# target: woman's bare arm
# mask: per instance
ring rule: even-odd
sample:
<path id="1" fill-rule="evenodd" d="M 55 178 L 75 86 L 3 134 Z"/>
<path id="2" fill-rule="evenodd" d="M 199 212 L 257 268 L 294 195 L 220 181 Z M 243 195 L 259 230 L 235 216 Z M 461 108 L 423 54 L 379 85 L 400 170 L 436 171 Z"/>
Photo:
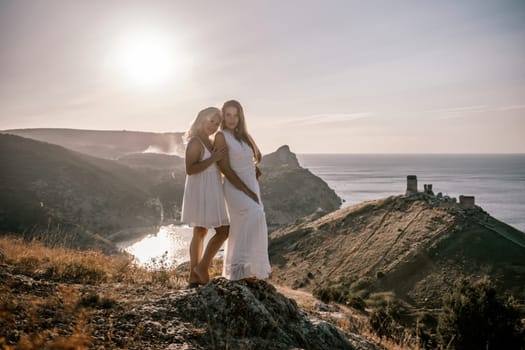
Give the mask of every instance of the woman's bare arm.
<path id="1" fill-rule="evenodd" d="M 258 196 L 251 190 L 244 183 L 230 166 L 228 153 L 226 150 L 226 155 L 220 160 L 217 163 L 221 171 L 232 185 L 244 193 L 256 202 L 259 203 Z M 220 149 L 227 148 L 226 142 L 223 134 L 220 132 L 215 135 L 215 147 Z"/>
<path id="2" fill-rule="evenodd" d="M 196 174 L 203 171 L 215 162 L 216 162 L 223 158 L 226 150 L 226 148 L 220 149 L 214 149 L 210 157 L 201 161 L 201 156 L 204 151 L 204 147 L 198 139 L 194 137 L 189 142 L 186 148 L 185 160 L 186 170 L 186 174 L 191 175 Z"/>

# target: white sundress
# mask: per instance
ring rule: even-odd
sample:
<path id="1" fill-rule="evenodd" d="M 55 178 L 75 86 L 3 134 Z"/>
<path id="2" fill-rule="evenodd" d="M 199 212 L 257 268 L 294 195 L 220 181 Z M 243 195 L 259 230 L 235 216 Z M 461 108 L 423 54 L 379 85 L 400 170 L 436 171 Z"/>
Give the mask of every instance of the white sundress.
<path id="1" fill-rule="evenodd" d="M 268 254 L 268 233 L 264 209 L 262 202 L 257 203 L 225 179 L 224 184 L 224 192 L 230 220 L 230 229 L 225 251 L 225 255 L 223 267 L 223 276 L 231 280 L 237 280 L 252 277 L 263 279 L 268 277 L 271 271 Z M 260 198 L 260 191 L 259 184 L 256 178 L 255 166 L 253 162 L 253 151 L 249 145 L 236 139 L 233 134 L 228 131 L 223 131 L 228 149 L 228 155 L 231 168 L 248 187 Z"/>
<path id="2" fill-rule="evenodd" d="M 182 206 L 181 221 L 191 227 L 197 227 L 213 228 L 223 226 L 229 224 L 225 203 L 222 180 L 217 164 L 215 162 L 204 170 L 196 174 L 186 176 L 184 193 Z M 204 151 L 201 161 L 209 158 L 211 154 L 201 141 Z"/>

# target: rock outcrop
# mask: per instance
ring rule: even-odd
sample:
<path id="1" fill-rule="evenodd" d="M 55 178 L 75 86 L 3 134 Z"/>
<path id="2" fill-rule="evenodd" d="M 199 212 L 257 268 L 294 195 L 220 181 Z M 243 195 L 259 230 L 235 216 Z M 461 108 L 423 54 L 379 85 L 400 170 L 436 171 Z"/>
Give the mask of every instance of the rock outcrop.
<path id="1" fill-rule="evenodd" d="M 299 309 L 294 300 L 285 297 L 276 291 L 272 285 L 260 280 L 239 282 L 231 282 L 223 278 L 218 278 L 194 292 L 180 293 L 168 293 L 155 303 L 137 307 L 134 311 L 140 314 L 155 319 L 155 315 L 166 314 L 176 311 L 181 319 L 207 331 L 200 340 L 209 348 L 256 349 L 281 349 L 298 348 L 321 349 L 354 349 L 341 331 L 328 323 L 309 319 L 305 313 Z M 169 321 L 165 320 L 158 325 L 158 336 L 162 334 L 161 328 L 170 328 Z"/>
<path id="2" fill-rule="evenodd" d="M 274 152 L 264 156 L 261 163 L 261 166 L 266 168 L 273 167 L 277 168 L 281 167 L 294 168 L 299 168 L 300 166 L 299 162 L 296 155 L 291 151 L 288 145 L 283 145 Z"/>
<path id="3" fill-rule="evenodd" d="M 320 178 L 313 174 L 307 169 L 301 167 L 295 155 L 287 145 L 280 147 L 277 151 L 264 156 L 260 165 L 263 175 L 260 179 L 261 193 L 265 208 L 268 225 L 270 232 L 279 227 L 297 222 L 301 220 L 311 220 L 338 209 L 341 204 L 341 200 L 333 190 Z"/>

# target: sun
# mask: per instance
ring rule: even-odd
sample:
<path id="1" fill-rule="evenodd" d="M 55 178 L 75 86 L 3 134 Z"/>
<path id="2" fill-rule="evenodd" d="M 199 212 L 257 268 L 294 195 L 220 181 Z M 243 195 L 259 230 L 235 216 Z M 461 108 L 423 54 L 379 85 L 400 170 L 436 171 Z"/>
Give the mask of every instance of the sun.
<path id="1" fill-rule="evenodd" d="M 190 67 L 184 67 L 186 62 L 183 51 L 176 44 L 173 37 L 165 34 L 153 31 L 141 31 L 143 32 L 129 33 L 121 40 L 117 47 L 114 61 L 120 74 L 130 82 L 142 86 L 148 86 L 157 85 L 179 79 Z"/>

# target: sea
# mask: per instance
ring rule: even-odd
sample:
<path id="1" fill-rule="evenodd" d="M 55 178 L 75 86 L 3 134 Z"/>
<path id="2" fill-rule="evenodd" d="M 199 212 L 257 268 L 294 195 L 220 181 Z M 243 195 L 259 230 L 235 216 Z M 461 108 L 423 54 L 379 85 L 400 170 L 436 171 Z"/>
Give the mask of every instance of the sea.
<path id="1" fill-rule="evenodd" d="M 418 187 L 422 192 L 424 184 L 432 184 L 434 193 L 440 193 L 459 199 L 460 195 L 475 196 L 475 203 L 497 219 L 525 232 L 525 154 L 395 154 L 298 154 L 297 157 L 302 167 L 306 168 L 326 182 L 343 199 L 342 208 L 367 201 L 405 193 L 407 175 L 417 175 Z M 192 234 L 191 228 L 180 225 L 161 226 L 158 233 L 134 242 L 121 242 L 120 247 L 134 255 L 141 266 L 149 264 L 163 254 L 175 264 L 189 260 L 188 249 Z"/>

